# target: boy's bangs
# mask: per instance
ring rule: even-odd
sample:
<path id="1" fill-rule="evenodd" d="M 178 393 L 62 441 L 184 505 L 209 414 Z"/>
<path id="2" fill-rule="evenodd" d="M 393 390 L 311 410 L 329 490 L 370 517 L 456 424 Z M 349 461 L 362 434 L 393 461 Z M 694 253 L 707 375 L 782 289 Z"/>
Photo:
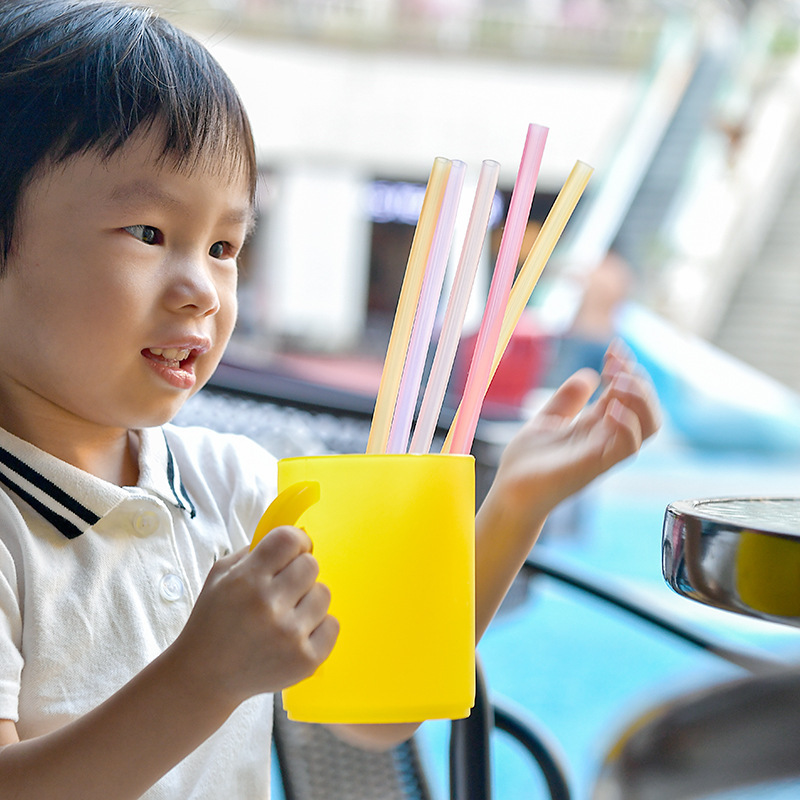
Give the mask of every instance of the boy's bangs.
<path id="1" fill-rule="evenodd" d="M 170 35 L 171 31 L 157 30 L 164 21 L 153 17 L 131 49 L 113 64 L 102 63 L 107 55 L 99 52 L 97 70 L 107 79 L 86 83 L 95 90 L 87 99 L 96 110 L 95 117 L 85 114 L 76 122 L 61 151 L 65 157 L 95 145 L 109 156 L 119 149 L 141 125 L 162 128 L 165 136 L 162 157 L 171 161 L 180 169 L 190 170 L 201 163 L 205 169 L 211 164 L 221 174 L 248 175 L 251 192 L 255 192 L 256 168 L 250 126 L 238 95 L 227 76 L 205 49 L 188 37 Z M 107 81 L 108 74 L 112 76 L 111 86 Z"/>
<path id="2" fill-rule="evenodd" d="M 179 169 L 190 170 L 198 166 L 215 169 L 222 175 L 246 174 L 253 194 L 257 175 L 252 136 L 247 117 L 237 93 L 222 69 L 202 46 L 168 26 L 158 17 L 150 17 L 133 42 L 121 53 L 108 49 L 97 52 L 95 62 L 84 65 L 95 72 L 96 78 L 87 74 L 81 85 L 85 95 L 68 124 L 67 133 L 54 155 L 57 161 L 94 147 L 110 157 L 141 127 L 161 129 L 164 135 L 162 158 L 171 162 Z"/>

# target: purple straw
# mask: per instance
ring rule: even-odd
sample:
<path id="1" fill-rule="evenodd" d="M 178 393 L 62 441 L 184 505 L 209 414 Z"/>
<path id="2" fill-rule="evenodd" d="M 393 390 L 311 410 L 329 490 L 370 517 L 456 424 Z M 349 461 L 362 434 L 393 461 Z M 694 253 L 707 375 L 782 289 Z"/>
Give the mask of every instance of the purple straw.
<path id="1" fill-rule="evenodd" d="M 457 210 L 463 184 L 466 165 L 463 161 L 453 160 L 427 264 L 412 332 L 397 398 L 394 415 L 385 453 L 406 453 L 412 421 L 420 389 L 421 381 L 441 292 L 446 266 L 451 248 Z"/>

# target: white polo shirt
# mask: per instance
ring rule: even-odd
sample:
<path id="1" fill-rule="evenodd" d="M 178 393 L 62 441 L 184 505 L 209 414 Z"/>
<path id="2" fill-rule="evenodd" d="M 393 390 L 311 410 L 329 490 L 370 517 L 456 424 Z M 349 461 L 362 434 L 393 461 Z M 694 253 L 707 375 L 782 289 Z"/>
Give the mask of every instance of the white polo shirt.
<path id="1" fill-rule="evenodd" d="M 136 488 L 120 488 L 75 468 L 0 429 L 0 718 L 15 720 L 21 739 L 50 732 L 98 705 L 162 652 L 181 632 L 214 560 L 248 544 L 260 516 L 276 492 L 276 460 L 245 437 L 169 425 L 140 432 L 140 480 Z M 242 703 L 222 728 L 143 796 L 149 800 L 256 799 L 268 797 L 272 698 L 264 694 Z"/>

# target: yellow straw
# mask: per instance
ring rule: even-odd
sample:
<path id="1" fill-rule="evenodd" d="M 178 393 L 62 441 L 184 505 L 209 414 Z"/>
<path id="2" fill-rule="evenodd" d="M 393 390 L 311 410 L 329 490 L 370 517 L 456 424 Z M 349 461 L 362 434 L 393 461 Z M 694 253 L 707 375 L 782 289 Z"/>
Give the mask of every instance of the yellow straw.
<path id="1" fill-rule="evenodd" d="M 594 170 L 586 163 L 577 161 L 565 182 L 543 224 L 528 254 L 512 287 L 505 313 L 486 390 L 487 391 L 515 329 L 528 303 L 538 281 L 578 202 L 583 193 Z M 450 452 L 452 437 L 455 426 L 455 417 L 441 452 Z"/>
<path id="2" fill-rule="evenodd" d="M 500 337 L 493 361 L 490 382 L 494 374 L 543 271 L 594 171 L 592 167 L 582 161 L 577 161 L 552 206 L 513 285 L 504 317 Z"/>
<path id="3" fill-rule="evenodd" d="M 413 239 L 390 338 L 366 449 L 366 453 L 383 453 L 386 449 L 397 397 L 427 262 L 452 162 L 438 156 L 434 161 L 429 178 L 419 218 Z"/>

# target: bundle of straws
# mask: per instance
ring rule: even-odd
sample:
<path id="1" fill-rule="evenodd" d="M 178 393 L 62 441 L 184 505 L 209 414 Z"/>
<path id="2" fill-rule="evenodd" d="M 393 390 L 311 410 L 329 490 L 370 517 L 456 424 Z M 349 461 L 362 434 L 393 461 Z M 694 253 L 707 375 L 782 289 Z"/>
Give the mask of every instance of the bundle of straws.
<path id="1" fill-rule="evenodd" d="M 404 277 L 375 406 L 366 453 L 429 453 L 455 357 L 486 233 L 500 169 L 498 162 L 487 160 L 482 163 L 468 224 L 430 373 L 410 444 L 409 439 L 451 246 L 466 166 L 462 161 L 436 158 L 431 170 Z M 461 401 L 441 452 L 459 454 L 470 453 L 484 398 L 501 359 L 542 272 L 594 170 L 578 160 L 559 193 L 515 279 L 515 275 L 544 150 L 548 129 L 532 123 L 528 129 L 520 165 L 511 197 L 486 304 Z"/>

